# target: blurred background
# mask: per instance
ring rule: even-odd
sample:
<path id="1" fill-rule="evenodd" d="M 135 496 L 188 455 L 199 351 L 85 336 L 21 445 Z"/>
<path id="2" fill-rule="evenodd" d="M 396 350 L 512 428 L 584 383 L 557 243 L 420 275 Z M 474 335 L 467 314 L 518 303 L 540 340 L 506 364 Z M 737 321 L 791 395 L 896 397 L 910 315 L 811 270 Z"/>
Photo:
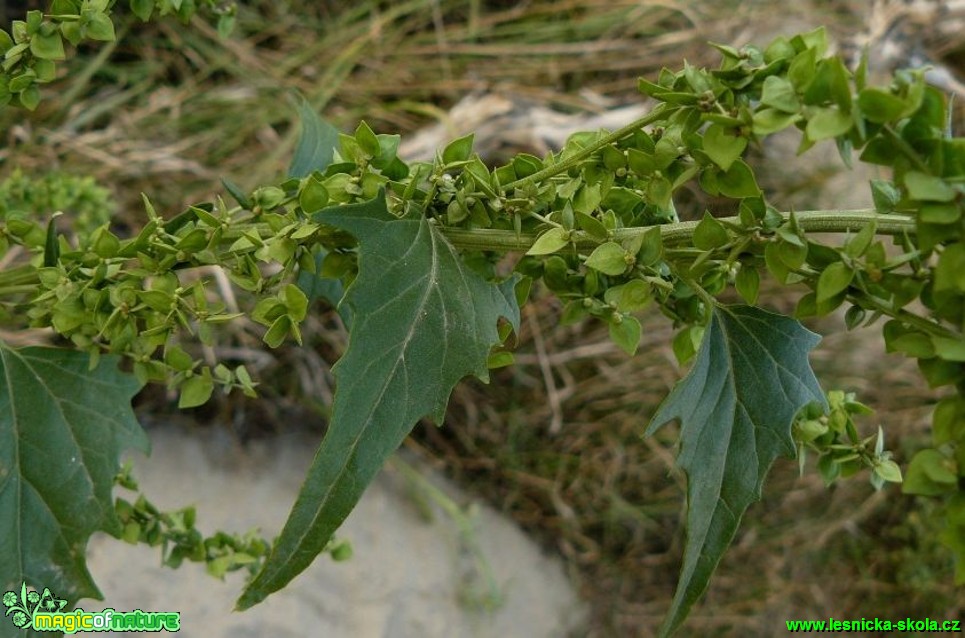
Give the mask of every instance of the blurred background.
<path id="1" fill-rule="evenodd" d="M 219 178 L 227 177 L 249 190 L 282 177 L 299 132 L 289 92 L 297 88 L 328 121 L 347 131 L 364 118 L 376 132 L 401 133 L 413 158 L 470 129 L 490 162 L 520 151 L 544 153 L 568 130 L 621 125 L 646 105 L 635 89 L 638 76 L 654 78 L 662 67 L 716 66 L 719 55 L 707 42 L 765 45 L 772 37 L 826 25 L 838 49 L 853 59 L 865 45 L 879 77 L 900 66 L 934 65 L 936 82 L 951 93 L 960 93 L 965 63 L 965 2 L 806 0 L 795 2 L 680 0 L 629 2 L 602 0 L 412 0 L 400 2 L 252 1 L 239 3 L 235 32 L 224 40 L 202 16 L 192 22 L 119 20 L 116 44 L 84 48 L 61 70 L 65 79 L 46 87 L 36 113 L 0 109 L 0 205 L 31 205 L 44 216 L 53 208 L 109 208 L 117 228 L 137 228 L 146 221 L 139 195 L 145 192 L 166 216 L 222 193 Z M 419 425 L 404 447 L 515 521 L 548 551 L 561 556 L 590 611 L 589 636 L 652 635 L 672 597 L 683 544 L 684 482 L 673 462 L 674 428 L 653 439 L 640 438 L 650 416 L 682 373 L 669 349 L 674 327 L 658 313 L 643 313 L 644 345 L 629 359 L 609 343 L 606 327 L 590 322 L 559 328 L 560 302 L 538 292 L 525 312 L 515 366 L 495 373 L 490 385 L 466 381 L 455 390 L 444 427 Z M 796 461 L 780 460 L 772 470 L 762 501 L 750 508 L 705 597 L 695 608 L 681 635 L 780 635 L 784 619 L 858 618 L 879 616 L 948 619 L 963 617 L 965 594 L 952 586 L 952 560 L 934 538 L 939 522 L 927 502 L 906 498 L 893 486 L 876 494 L 863 476 L 826 489 L 810 462 L 800 477 Z M 242 324 L 231 329 L 219 354 L 247 364 L 260 378 L 262 399 L 221 398 L 184 416 L 193 426 L 226 429 L 240 445 L 296 429 L 322 433 L 333 388 L 329 368 L 345 347 L 345 334 L 331 309 L 317 307 L 304 331 L 312 347 L 261 351 L 258 327 Z M 928 442 L 930 412 L 936 400 L 912 362 L 885 353 L 877 327 L 847 333 L 839 316 L 807 324 L 825 337 L 812 359 L 823 387 L 853 391 L 877 412 L 861 424 L 867 436 L 881 423 L 900 464 Z M 830 144 L 795 159 L 796 131 L 751 152 L 768 198 L 781 209 L 860 207 L 870 201 L 869 172 L 848 173 Z M 93 179 L 24 204 L 24 185 L 53 173 Z M 156 416 L 175 412 L 173 398 L 157 387 L 144 392 L 138 409 Z M 802 291 L 771 286 L 762 296 L 764 306 L 789 313 Z M 676 203 L 682 217 L 695 218 L 714 205 L 693 192 Z M 6 1 L 0 7 L 5 24 L 36 3 Z"/>

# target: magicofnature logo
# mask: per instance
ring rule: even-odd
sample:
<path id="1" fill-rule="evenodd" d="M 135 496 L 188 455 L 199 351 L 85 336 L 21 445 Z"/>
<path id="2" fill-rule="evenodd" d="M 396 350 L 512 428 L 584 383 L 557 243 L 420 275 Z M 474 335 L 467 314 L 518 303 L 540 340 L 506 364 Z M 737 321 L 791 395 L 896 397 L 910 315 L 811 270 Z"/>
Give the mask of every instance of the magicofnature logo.
<path id="1" fill-rule="evenodd" d="M 5 592 L 2 597 L 5 613 L 17 628 L 73 634 L 80 631 L 89 632 L 124 630 L 147 631 L 163 631 L 176 632 L 180 630 L 180 612 L 147 612 L 140 610 L 128 612 L 118 612 L 112 609 L 107 609 L 97 612 L 87 612 L 80 608 L 67 612 L 63 611 L 67 604 L 66 600 L 57 598 L 46 586 L 41 593 L 28 589 L 24 581 L 19 592 L 11 591 Z"/>

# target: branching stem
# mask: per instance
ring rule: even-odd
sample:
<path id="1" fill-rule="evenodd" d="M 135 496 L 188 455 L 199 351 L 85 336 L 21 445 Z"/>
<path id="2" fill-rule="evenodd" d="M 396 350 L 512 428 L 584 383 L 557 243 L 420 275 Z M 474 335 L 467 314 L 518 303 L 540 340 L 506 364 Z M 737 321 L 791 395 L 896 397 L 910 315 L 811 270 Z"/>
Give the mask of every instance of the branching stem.
<path id="1" fill-rule="evenodd" d="M 796 212 L 795 216 L 801 229 L 808 232 L 822 232 L 837 233 L 856 232 L 872 221 L 876 221 L 878 234 L 887 235 L 916 234 L 915 221 L 911 216 L 892 214 L 878 214 L 872 209 L 853 210 L 823 210 Z M 538 235 L 534 233 L 517 234 L 510 230 L 444 228 L 442 231 L 453 245 L 459 248 L 498 251 L 526 251 L 532 246 Z M 660 225 L 664 246 L 670 246 L 690 243 L 698 221 L 686 221 Z M 612 240 L 622 241 L 641 235 L 653 227 L 642 227 L 619 229 L 613 232 Z M 573 235 L 576 249 L 592 249 L 601 241 L 577 230 Z M 739 218 L 729 217 L 720 220 L 739 224 Z M 782 213 L 786 218 L 790 213 Z"/>

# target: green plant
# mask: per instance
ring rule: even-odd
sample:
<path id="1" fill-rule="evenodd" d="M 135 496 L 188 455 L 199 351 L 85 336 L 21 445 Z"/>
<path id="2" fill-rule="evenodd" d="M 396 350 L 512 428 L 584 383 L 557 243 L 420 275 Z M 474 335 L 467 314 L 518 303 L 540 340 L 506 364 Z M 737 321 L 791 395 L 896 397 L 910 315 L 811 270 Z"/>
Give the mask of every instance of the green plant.
<path id="1" fill-rule="evenodd" d="M 0 347 L 4 375 L 0 498 L 9 530 L 37 525 L 50 534 L 7 547 L 4 562 L 23 566 L 11 581 L 39 582 L 55 566 L 65 575 L 51 587 L 72 599 L 98 595 L 77 549 L 97 529 L 152 543 L 165 538 L 176 545 L 168 561 L 223 559 L 215 570 L 259 564 L 237 606 L 248 608 L 286 584 L 326 548 L 367 485 L 420 418 L 442 419 L 451 388 L 463 377 L 512 363 L 511 336 L 519 327 L 519 310 L 536 281 L 565 302 L 564 322 L 590 317 L 607 323 L 614 342 L 633 355 L 642 331 L 634 312 L 655 303 L 679 329 L 672 345 L 679 360 L 693 365 L 653 418 L 648 433 L 677 418 L 682 424 L 679 462 L 688 475 L 688 533 L 681 578 L 663 633 L 673 633 L 703 591 L 775 457 L 816 452 L 826 481 L 868 468 L 875 486 L 902 481 L 901 471 L 884 448 L 882 434 L 863 440 L 852 418 L 867 410 L 845 392 L 822 392 L 806 358 L 818 340 L 796 318 L 825 315 L 846 304 L 848 326 L 883 322 L 886 349 L 916 358 L 930 385 L 955 389 L 935 407 L 934 446 L 915 455 L 904 478 L 904 491 L 943 499 L 947 523 L 940 537 L 958 556 L 957 580 L 965 581 L 965 502 L 959 488 L 965 471 L 965 340 L 963 218 L 965 142 L 948 131 L 945 96 L 925 84 L 923 71 L 899 71 L 887 87 L 868 86 L 864 62 L 853 73 L 827 50 L 823 29 L 757 47 L 717 47 L 724 59 L 719 69 L 664 70 L 656 82 L 640 80 L 640 90 L 658 103 L 649 114 L 617 131 L 574 134 L 560 152 L 541 158 L 523 153 L 492 169 L 472 153 L 473 136 L 453 140 L 430 162 L 404 163 L 397 155 L 399 136 L 376 133 L 362 122 L 350 136 L 337 132 L 301 102 L 302 136 L 286 180 L 248 192 L 224 183 L 236 206 L 217 198 L 166 219 L 144 198 L 147 221 L 134 237 L 120 238 L 104 222 L 88 232 L 65 233 L 52 217 L 6 214 L 0 227 L 6 244 L 26 256 L 0 274 L 4 316 L 11 329 L 50 327 L 75 350 Z M 256 392 L 248 370 L 193 357 L 191 342 L 216 343 L 219 326 L 244 314 L 265 327 L 264 342 L 271 347 L 301 337 L 300 324 L 320 297 L 337 307 L 350 330 L 350 343 L 335 369 L 338 384 L 329 429 L 283 532 L 261 565 L 267 542 L 223 536 L 212 555 L 193 528 L 193 514 L 161 515 L 146 503 L 111 502 L 118 454 L 123 446 L 144 446 L 144 437 L 128 406 L 131 396 L 149 380 L 178 389 L 182 408 L 206 403 L 215 389 Z M 872 182 L 875 210 L 780 212 L 768 203 L 743 156 L 750 144 L 791 126 L 802 132 L 801 151 L 833 138 L 847 163 L 856 149 L 862 161 L 891 167 L 894 179 Z M 35 85 L 53 76 L 51 60 L 63 57 L 61 39 L 111 39 L 110 2 L 63 0 L 48 14 L 33 12 L 0 40 L 4 62 L 0 96 L 32 109 L 41 97 Z M 674 202 L 676 192 L 693 182 L 709 195 L 736 200 L 737 216 L 680 222 Z M 806 289 L 793 319 L 756 308 L 762 272 Z M 229 310 L 194 272 L 220 267 L 251 302 L 246 313 Z M 87 518 L 68 531 L 50 514 L 84 503 Z M 52 458 L 61 461 L 65 478 L 44 489 Z M 727 305 L 718 300 L 732 285 L 747 305 Z M 158 11 L 194 11 L 194 5 L 160 1 Z M 825 245 L 813 233 L 843 233 L 842 245 Z M 135 15 L 147 18 L 154 3 L 131 2 Z M 522 254 L 508 277 L 502 264 L 507 254 Z M 50 550 L 33 560 L 33 542 L 49 543 Z M 66 478 L 79 471 L 89 475 L 84 485 Z"/>

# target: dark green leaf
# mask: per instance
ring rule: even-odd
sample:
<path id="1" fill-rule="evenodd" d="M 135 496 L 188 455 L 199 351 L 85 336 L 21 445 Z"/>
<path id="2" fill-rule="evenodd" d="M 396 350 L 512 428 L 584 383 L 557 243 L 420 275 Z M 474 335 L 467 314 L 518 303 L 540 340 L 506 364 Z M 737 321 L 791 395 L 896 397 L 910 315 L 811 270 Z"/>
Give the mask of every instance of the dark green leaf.
<path id="1" fill-rule="evenodd" d="M 648 436 L 672 419 L 681 420 L 679 463 L 688 476 L 687 539 L 680 578 L 669 614 L 660 632 L 667 636 L 683 622 L 692 605 L 699 599 L 720 559 L 736 532 L 742 515 L 750 503 L 760 498 L 764 476 L 777 455 L 794 456 L 795 447 L 790 431 L 797 411 L 814 400 L 826 406 L 825 398 L 809 366 L 808 353 L 820 339 L 792 319 L 747 306 L 716 307 L 695 362 L 687 377 L 677 384 L 653 418 L 646 432 Z"/>
<path id="2" fill-rule="evenodd" d="M 22 582 L 47 587 L 68 599 L 100 598 L 100 594 L 86 567 L 85 550 L 89 538 L 96 530 L 120 535 L 111 493 L 122 450 L 132 448 L 147 452 L 148 439 L 136 420 L 129 401 L 142 385 L 132 376 L 117 370 L 118 358 L 105 355 L 92 371 L 88 354 L 38 346 L 16 350 L 0 345 L 0 448 L 0 557 L 0 591 L 19 589 Z"/>
<path id="3" fill-rule="evenodd" d="M 265 565 L 238 600 L 238 609 L 249 608 L 286 584 L 312 562 L 353 508 L 386 459 L 394 452 L 418 420 L 427 416 L 440 423 L 453 386 L 467 374 L 488 379 L 486 363 L 492 346 L 500 343 L 496 321 L 502 316 L 519 329 L 519 310 L 515 300 L 515 278 L 496 285 L 487 282 L 470 269 L 438 229 L 422 217 L 398 219 L 388 211 L 382 194 L 375 200 L 320 212 L 314 220 L 351 232 L 360 241 L 359 272 L 344 301 L 352 308 L 355 318 L 347 350 L 334 369 L 337 385 L 330 425 L 291 514 Z"/>
<path id="4" fill-rule="evenodd" d="M 339 131 L 320 118 L 304 97 L 297 95 L 297 108 L 301 124 L 301 134 L 288 173 L 289 177 L 303 178 L 315 170 L 324 171 L 332 163 L 335 150 L 339 143 Z"/>

